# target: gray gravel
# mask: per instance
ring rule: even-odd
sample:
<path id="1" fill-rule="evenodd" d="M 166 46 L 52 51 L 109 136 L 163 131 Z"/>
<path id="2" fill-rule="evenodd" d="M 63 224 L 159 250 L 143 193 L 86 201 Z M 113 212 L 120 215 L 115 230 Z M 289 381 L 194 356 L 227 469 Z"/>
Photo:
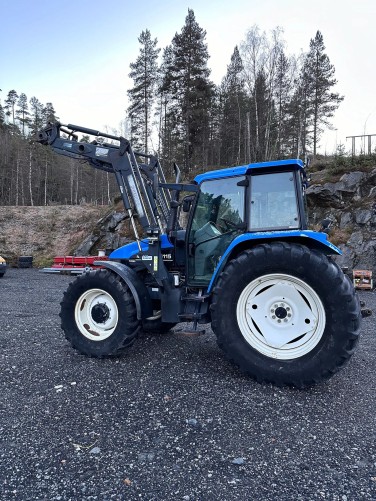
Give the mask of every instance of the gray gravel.
<path id="1" fill-rule="evenodd" d="M 261 385 L 247 378 L 225 361 L 210 330 L 198 338 L 183 337 L 176 331 L 163 336 L 142 336 L 128 355 L 117 359 L 96 360 L 86 358 L 75 352 L 65 340 L 59 326 L 59 301 L 72 277 L 47 275 L 31 269 L 9 269 L 0 283 L 1 404 L 0 500 L 211 500 L 376 500 L 375 399 L 376 375 L 376 293 L 362 291 L 361 296 L 374 311 L 374 315 L 364 319 L 360 346 L 346 368 L 328 382 L 307 391 Z"/>

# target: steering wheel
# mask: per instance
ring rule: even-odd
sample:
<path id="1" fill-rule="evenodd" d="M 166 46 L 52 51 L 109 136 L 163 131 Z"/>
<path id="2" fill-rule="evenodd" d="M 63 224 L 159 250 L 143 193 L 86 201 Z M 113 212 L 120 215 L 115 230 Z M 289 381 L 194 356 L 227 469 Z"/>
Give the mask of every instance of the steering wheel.
<path id="1" fill-rule="evenodd" d="M 238 224 L 228 219 L 221 217 L 222 218 L 218 218 L 225 223 L 228 228 L 238 229 Z"/>
<path id="2" fill-rule="evenodd" d="M 221 232 L 220 228 L 217 226 L 217 224 L 212 221 L 209 221 L 209 224 L 216 229 L 216 230 Z"/>

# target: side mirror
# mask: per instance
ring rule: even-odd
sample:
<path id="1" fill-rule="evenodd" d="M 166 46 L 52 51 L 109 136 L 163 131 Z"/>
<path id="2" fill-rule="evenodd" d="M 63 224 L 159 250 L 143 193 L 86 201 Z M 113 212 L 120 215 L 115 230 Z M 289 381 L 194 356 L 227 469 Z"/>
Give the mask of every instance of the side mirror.
<path id="1" fill-rule="evenodd" d="M 184 198 L 182 204 L 182 208 L 183 212 L 189 212 L 192 205 L 192 203 L 194 199 L 194 195 L 189 195 Z"/>

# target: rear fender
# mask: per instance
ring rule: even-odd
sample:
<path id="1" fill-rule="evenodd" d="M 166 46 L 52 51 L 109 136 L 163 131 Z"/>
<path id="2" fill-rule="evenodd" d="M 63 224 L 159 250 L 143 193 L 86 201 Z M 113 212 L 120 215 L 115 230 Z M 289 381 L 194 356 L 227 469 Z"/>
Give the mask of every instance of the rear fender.
<path id="1" fill-rule="evenodd" d="M 290 231 L 278 231 L 266 232 L 246 233 L 239 236 L 233 240 L 221 258 L 214 272 L 208 287 L 207 292 L 211 292 L 222 270 L 225 266 L 227 262 L 235 254 L 244 249 L 263 243 L 269 243 L 275 241 L 282 241 L 294 243 L 299 243 L 308 247 L 313 248 L 327 254 L 341 255 L 342 251 L 326 239 L 328 234 L 307 230 L 294 230 Z"/>
<path id="2" fill-rule="evenodd" d="M 94 264 L 100 266 L 109 270 L 120 276 L 123 281 L 127 284 L 135 301 L 137 313 L 137 318 L 140 320 L 153 316 L 152 302 L 149 294 L 147 288 L 136 272 L 127 266 L 121 263 L 110 261 L 95 261 Z"/>

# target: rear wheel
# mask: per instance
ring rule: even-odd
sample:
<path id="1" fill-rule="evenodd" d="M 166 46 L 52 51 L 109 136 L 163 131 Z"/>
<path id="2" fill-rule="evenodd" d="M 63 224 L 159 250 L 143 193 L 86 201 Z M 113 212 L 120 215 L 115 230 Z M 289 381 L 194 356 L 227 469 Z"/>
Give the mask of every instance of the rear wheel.
<path id="1" fill-rule="evenodd" d="M 132 345 L 139 329 L 139 323 L 137 319 L 135 301 L 126 284 L 116 275 L 106 270 L 95 270 L 81 275 L 70 285 L 64 295 L 61 305 L 61 325 L 66 337 L 73 347 L 85 355 L 98 358 L 120 354 Z"/>
<path id="2" fill-rule="evenodd" d="M 297 244 L 274 243 L 261 245 L 246 251 L 230 262 L 221 275 L 213 294 L 212 313 L 212 325 L 220 346 L 230 358 L 244 371 L 259 381 L 271 382 L 282 385 L 292 385 L 303 387 L 326 379 L 339 370 L 350 357 L 357 343 L 360 320 L 360 306 L 351 283 L 338 267 L 324 255 Z"/>

